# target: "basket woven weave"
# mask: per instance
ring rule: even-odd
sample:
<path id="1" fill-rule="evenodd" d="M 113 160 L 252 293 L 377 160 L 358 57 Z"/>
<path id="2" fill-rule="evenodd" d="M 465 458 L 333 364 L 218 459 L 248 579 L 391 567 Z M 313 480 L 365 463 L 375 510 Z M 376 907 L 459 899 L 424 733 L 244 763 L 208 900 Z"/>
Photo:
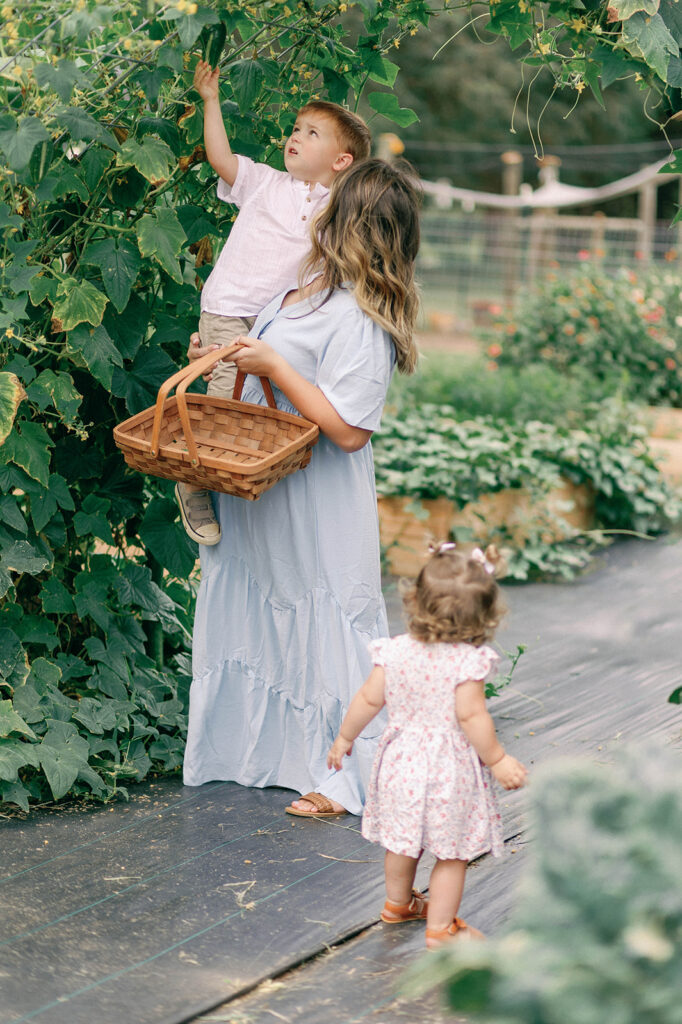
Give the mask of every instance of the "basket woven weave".
<path id="1" fill-rule="evenodd" d="M 166 380 L 159 390 L 155 405 L 117 425 L 114 430 L 114 439 L 129 466 L 146 474 L 163 477 L 254 500 L 283 477 L 307 465 L 319 434 L 317 425 L 299 416 L 278 410 L 268 378 L 260 378 L 268 404 L 264 406 L 240 401 L 245 374 L 239 372 L 232 400 L 186 393 L 188 385 L 220 360 L 229 358 L 240 346 L 236 344 L 208 354 Z M 167 397 L 175 386 L 176 396 Z"/>

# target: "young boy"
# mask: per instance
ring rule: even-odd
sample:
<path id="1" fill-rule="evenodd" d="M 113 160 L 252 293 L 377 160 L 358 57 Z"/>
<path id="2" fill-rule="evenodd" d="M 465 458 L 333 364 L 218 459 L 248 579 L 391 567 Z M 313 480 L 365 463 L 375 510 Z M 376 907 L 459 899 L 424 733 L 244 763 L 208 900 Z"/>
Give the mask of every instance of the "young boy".
<path id="1" fill-rule="evenodd" d="M 218 71 L 201 60 L 195 69 L 194 86 L 204 102 L 204 139 L 208 161 L 221 178 L 216 189 L 219 198 L 241 208 L 218 260 L 201 291 L 200 345 L 226 345 L 251 330 L 257 314 L 277 293 L 297 287 L 298 267 L 310 248 L 310 225 L 314 215 L 327 203 L 329 187 L 336 174 L 370 155 L 371 136 L 364 120 L 339 105 L 325 101 L 312 101 L 300 110 L 284 151 L 285 173 L 232 152 L 220 110 Z M 221 535 L 208 492 L 180 482 L 175 488 L 184 527 L 191 538 L 203 545 L 216 545 Z M 235 364 L 220 361 L 212 371 L 207 394 L 231 398 L 236 376 Z"/>

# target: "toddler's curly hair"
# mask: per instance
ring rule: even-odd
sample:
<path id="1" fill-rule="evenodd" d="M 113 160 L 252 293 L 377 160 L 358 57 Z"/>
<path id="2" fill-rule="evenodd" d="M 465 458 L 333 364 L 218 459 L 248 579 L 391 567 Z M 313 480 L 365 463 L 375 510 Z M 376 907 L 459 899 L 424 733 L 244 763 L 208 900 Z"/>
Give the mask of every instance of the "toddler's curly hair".
<path id="1" fill-rule="evenodd" d="M 401 586 L 409 633 L 425 643 L 446 642 L 465 642 L 478 647 L 491 639 L 506 610 L 493 573 L 502 569 L 502 560 L 494 545 L 489 545 L 484 556 L 480 549 L 465 551 L 452 545 L 441 545 L 435 549 L 417 577 L 416 582 Z"/>

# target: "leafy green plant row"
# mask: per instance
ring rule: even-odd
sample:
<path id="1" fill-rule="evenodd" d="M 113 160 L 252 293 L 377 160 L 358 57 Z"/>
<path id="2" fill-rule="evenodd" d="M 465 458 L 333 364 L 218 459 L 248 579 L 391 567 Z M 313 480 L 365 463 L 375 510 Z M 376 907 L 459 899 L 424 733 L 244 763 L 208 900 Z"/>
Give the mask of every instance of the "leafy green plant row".
<path id="1" fill-rule="evenodd" d="M 537 421 L 516 425 L 490 419 L 460 420 L 453 406 L 427 404 L 386 415 L 373 444 L 378 493 L 419 499 L 449 498 L 459 509 L 487 494 L 521 487 L 538 499 L 565 480 L 578 484 L 587 484 L 593 490 L 598 531 L 585 535 L 573 530 L 563 542 L 548 534 L 546 505 L 534 525 L 531 520 L 523 546 L 511 542 L 509 578 L 520 580 L 546 574 L 573 575 L 588 564 L 594 544 L 603 540 L 603 531 L 632 531 L 650 536 L 662 531 L 682 513 L 679 499 L 661 475 L 644 441 L 645 433 L 631 407 L 607 401 L 580 430 Z"/>

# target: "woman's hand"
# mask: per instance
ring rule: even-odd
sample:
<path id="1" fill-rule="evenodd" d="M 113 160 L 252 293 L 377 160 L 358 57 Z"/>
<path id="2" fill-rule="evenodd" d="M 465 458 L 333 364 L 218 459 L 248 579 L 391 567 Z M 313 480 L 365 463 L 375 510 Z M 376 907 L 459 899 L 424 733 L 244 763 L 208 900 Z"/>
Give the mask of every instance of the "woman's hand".
<path id="1" fill-rule="evenodd" d="M 188 361 L 191 363 L 195 360 L 200 358 L 212 351 L 218 350 L 221 346 L 214 344 L 202 347 L 198 331 L 190 334 L 190 343 L 188 347 L 187 354 Z M 202 376 L 204 380 L 209 381 L 212 379 L 212 372 L 210 371 Z"/>
<path id="2" fill-rule="evenodd" d="M 197 64 L 195 69 L 193 85 L 196 90 L 204 101 L 211 100 L 217 101 L 219 97 L 219 68 L 212 69 L 206 61 L 200 60 Z"/>
<path id="3" fill-rule="evenodd" d="M 271 377 L 287 362 L 273 348 L 260 339 L 246 336 L 239 336 L 234 341 L 243 347 L 234 355 L 234 362 L 240 371 L 257 376 Z"/>
<path id="4" fill-rule="evenodd" d="M 328 769 L 334 767 L 337 771 L 342 769 L 342 765 L 343 757 L 351 754 L 353 743 L 338 735 L 328 753 L 327 760 Z"/>

